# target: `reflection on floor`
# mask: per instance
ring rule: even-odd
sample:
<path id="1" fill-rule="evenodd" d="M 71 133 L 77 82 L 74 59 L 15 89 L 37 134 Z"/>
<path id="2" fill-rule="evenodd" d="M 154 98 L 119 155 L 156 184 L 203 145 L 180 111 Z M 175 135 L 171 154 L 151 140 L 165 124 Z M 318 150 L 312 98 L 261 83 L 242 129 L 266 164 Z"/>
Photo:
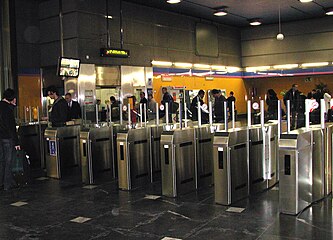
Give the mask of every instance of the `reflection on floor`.
<path id="1" fill-rule="evenodd" d="M 157 184 L 149 186 L 145 189 L 139 189 L 133 192 L 117 191 L 116 182 L 112 181 L 92 187 L 83 188 L 82 184 L 48 179 L 38 179 L 28 186 L 8 192 L 0 191 L 0 239 L 118 239 L 228 239 L 321 239 L 333 239 L 332 200 L 331 196 L 307 210 L 299 217 L 280 215 L 278 211 L 278 193 L 276 189 L 265 192 L 246 200 L 241 201 L 234 205 L 236 213 L 231 208 L 214 204 L 213 188 L 191 193 L 176 199 L 160 197 L 161 190 Z"/>

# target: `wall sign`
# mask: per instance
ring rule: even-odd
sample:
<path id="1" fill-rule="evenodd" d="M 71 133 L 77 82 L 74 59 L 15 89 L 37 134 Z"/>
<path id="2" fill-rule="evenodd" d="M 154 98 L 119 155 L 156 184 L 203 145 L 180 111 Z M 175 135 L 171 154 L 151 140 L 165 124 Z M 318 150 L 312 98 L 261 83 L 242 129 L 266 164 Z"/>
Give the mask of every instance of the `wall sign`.
<path id="1" fill-rule="evenodd" d="M 101 48 L 100 51 L 100 56 L 103 57 L 109 57 L 122 58 L 126 58 L 130 57 L 130 51 L 128 50 L 112 48 Z"/>

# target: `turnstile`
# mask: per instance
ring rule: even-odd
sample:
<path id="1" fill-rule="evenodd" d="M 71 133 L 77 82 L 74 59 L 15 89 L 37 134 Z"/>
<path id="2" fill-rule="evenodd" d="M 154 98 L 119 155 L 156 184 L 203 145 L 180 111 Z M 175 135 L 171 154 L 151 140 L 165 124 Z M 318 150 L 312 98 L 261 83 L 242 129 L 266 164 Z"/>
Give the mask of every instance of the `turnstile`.
<path id="1" fill-rule="evenodd" d="M 29 155 L 30 163 L 31 168 L 44 168 L 45 166 L 45 158 L 43 142 L 43 138 L 45 130 L 47 127 L 47 123 L 42 123 L 34 122 L 32 123 L 24 124 L 19 126 L 18 131 L 18 135 L 20 140 L 21 148 Z"/>
<path id="2" fill-rule="evenodd" d="M 196 188 L 199 188 L 212 185 L 214 181 L 213 176 L 213 151 L 212 153 L 213 145 L 213 138 L 214 134 L 211 133 L 210 125 L 203 125 L 200 127 L 194 127 L 195 154 L 196 180 Z"/>
<path id="3" fill-rule="evenodd" d="M 68 127 L 50 128 L 46 128 L 44 136 L 45 140 L 46 166 L 47 176 L 50 177 L 59 179 L 63 177 L 64 174 L 64 170 L 80 165 L 79 158 L 80 155 L 79 150 L 79 144 L 80 126 L 66 126 Z"/>
<path id="4" fill-rule="evenodd" d="M 164 127 L 164 125 L 148 125 L 147 127 L 149 139 L 149 146 L 150 162 L 149 166 L 150 172 L 150 180 L 151 182 L 160 181 L 161 179 L 161 166 L 160 147 L 161 135 L 163 131 Z"/>
<path id="5" fill-rule="evenodd" d="M 82 178 L 82 182 L 86 184 L 93 184 L 100 173 L 101 174 L 107 170 L 111 170 L 110 177 L 113 177 L 114 162 L 112 149 L 113 145 L 112 128 L 105 126 L 103 127 L 95 127 L 85 128 L 81 130 L 80 135 L 80 146 L 81 162 Z"/>
<path id="6" fill-rule="evenodd" d="M 249 129 L 249 138 L 250 142 L 249 147 L 250 158 L 249 159 L 250 189 L 250 193 L 252 194 L 263 191 L 273 186 L 277 183 L 277 177 L 278 137 L 278 125 L 277 121 L 274 121 L 265 123 L 263 129 L 261 125 L 252 125 Z"/>
<path id="7" fill-rule="evenodd" d="M 332 153 L 333 143 L 332 139 L 333 137 L 333 123 L 326 123 L 325 130 L 324 135 L 325 133 L 325 195 L 327 195 L 331 193 L 332 191 L 332 167 L 333 157 Z"/>
<path id="8" fill-rule="evenodd" d="M 113 154 L 114 163 L 113 174 L 114 178 L 118 178 L 118 173 L 117 150 L 117 135 L 120 129 L 125 129 L 125 126 L 118 123 L 112 123 L 110 127 L 112 128 L 111 132 L 113 137 L 112 146 L 111 145 L 111 150 Z"/>
<path id="9" fill-rule="evenodd" d="M 289 134 L 285 133 L 281 134 L 279 145 L 279 164 L 280 168 L 279 193 L 279 198 L 280 212 L 282 213 L 295 215 L 311 204 L 312 200 L 312 183 L 311 179 L 312 175 L 312 131 L 302 128 L 290 132 Z"/>
<path id="10" fill-rule="evenodd" d="M 249 177 L 248 166 L 249 158 L 248 145 L 249 141 L 248 136 L 248 131 L 247 127 L 241 127 L 243 128 L 230 129 L 226 132 L 216 132 L 214 136 L 213 148 L 214 174 L 215 200 L 216 203 L 225 205 L 229 205 L 236 201 L 248 196 L 249 192 Z"/>
<path id="11" fill-rule="evenodd" d="M 119 188 L 123 190 L 131 190 L 136 187 L 141 186 L 149 182 L 149 151 L 147 129 L 145 128 L 139 128 L 137 129 L 123 129 L 118 131 L 117 138 L 117 151 L 118 173 Z"/>
<path id="12" fill-rule="evenodd" d="M 194 136 L 194 132 L 193 128 L 186 128 L 184 129 L 176 129 L 172 131 L 166 131 L 162 132 L 161 139 L 161 160 L 162 182 L 162 195 L 169 197 L 176 197 L 185 193 L 187 193 L 196 189 L 195 178 L 195 165 Z"/>

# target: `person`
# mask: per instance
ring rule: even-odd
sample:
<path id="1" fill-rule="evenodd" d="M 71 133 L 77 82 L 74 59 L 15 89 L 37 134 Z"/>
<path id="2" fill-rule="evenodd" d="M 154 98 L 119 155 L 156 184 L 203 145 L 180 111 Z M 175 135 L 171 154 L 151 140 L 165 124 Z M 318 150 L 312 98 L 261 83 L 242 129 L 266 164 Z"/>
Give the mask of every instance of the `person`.
<path id="1" fill-rule="evenodd" d="M 194 121 L 198 121 L 198 102 L 200 102 L 200 106 L 202 107 L 204 103 L 203 99 L 205 94 L 204 90 L 199 90 L 199 91 L 196 97 L 194 97 L 191 103 L 190 109 L 192 113 L 192 118 L 190 118 Z M 208 122 L 208 118 L 207 113 L 206 113 L 201 110 L 201 117 L 202 123 L 206 123 Z"/>
<path id="2" fill-rule="evenodd" d="M 71 93 L 66 93 L 65 98 L 66 101 L 68 106 L 68 120 L 76 119 L 80 119 L 82 117 L 81 114 L 81 109 L 80 104 L 76 101 L 74 101 L 73 102 Z"/>
<path id="3" fill-rule="evenodd" d="M 235 106 L 236 98 L 234 96 L 234 92 L 232 91 L 230 91 L 229 96 L 227 99 L 227 106 L 230 118 L 232 121 L 232 102 L 234 102 L 234 106 Z M 236 115 L 236 111 L 234 108 L 235 112 L 235 116 Z"/>
<path id="4" fill-rule="evenodd" d="M 290 107 L 291 121 L 291 130 L 295 129 L 295 124 L 297 113 L 297 111 L 299 107 L 300 96 L 300 92 L 298 90 L 298 86 L 297 84 L 293 84 L 291 89 L 286 93 L 283 99 L 285 106 L 287 106 L 287 102 L 289 99 L 290 103 Z"/>
<path id="5" fill-rule="evenodd" d="M 173 103 L 174 102 L 172 97 L 169 92 L 168 92 L 166 87 L 162 87 L 162 92 L 163 96 L 162 99 L 161 104 L 165 106 L 164 107 L 166 106 L 166 103 L 168 103 L 169 117 L 169 121 L 171 121 L 172 117 L 171 118 L 172 114 L 172 109 L 173 111 L 172 107 Z M 164 109 L 163 113 L 165 114 L 165 109 Z"/>
<path id="6" fill-rule="evenodd" d="M 4 91 L 2 101 L 0 101 L 0 187 L 7 191 L 17 186 L 13 177 L 12 172 L 12 163 L 14 156 L 15 150 L 20 150 L 20 147 L 16 130 L 16 126 L 14 114 L 14 107 L 16 106 L 16 102 L 15 91 L 9 88 Z"/>
<path id="7" fill-rule="evenodd" d="M 156 110 L 156 102 L 154 98 L 153 97 L 152 93 L 149 93 L 148 96 L 148 119 L 151 120 L 155 118 L 157 108 Z"/>
<path id="8" fill-rule="evenodd" d="M 111 112 L 111 120 L 114 121 L 119 121 L 120 119 L 120 105 L 119 100 L 118 102 L 114 96 L 110 96 Z"/>
<path id="9" fill-rule="evenodd" d="M 297 111 L 297 128 L 300 128 L 305 127 L 305 101 L 307 97 L 302 93 L 300 93 L 299 99 L 299 103 Z"/>
<path id="10" fill-rule="evenodd" d="M 268 89 L 267 92 L 266 104 L 268 105 L 268 110 L 267 108 L 268 115 L 268 119 L 271 120 L 275 120 L 277 119 L 278 111 L 278 100 L 279 100 L 276 93 L 273 89 Z"/>
<path id="11" fill-rule="evenodd" d="M 142 119 L 144 122 L 145 116 L 147 116 L 148 102 L 147 98 L 145 97 L 145 93 L 141 91 L 140 94 L 140 100 L 139 104 L 142 104 L 143 117 Z M 146 107 L 146 112 L 144 112 L 144 104 Z"/>
<path id="12" fill-rule="evenodd" d="M 222 95 L 221 90 L 213 89 L 212 92 L 213 97 L 215 98 L 214 111 L 215 118 L 215 122 L 222 122 L 224 119 L 224 103 L 226 100 L 226 98 Z"/>
<path id="13" fill-rule="evenodd" d="M 54 99 L 54 102 L 52 108 L 51 107 L 50 117 L 49 119 L 52 125 L 52 127 L 61 127 L 66 125 L 66 123 L 68 116 L 68 106 L 66 100 L 61 96 L 59 96 L 59 92 L 57 88 L 54 86 L 50 86 L 47 88 L 48 96 L 52 99 Z"/>

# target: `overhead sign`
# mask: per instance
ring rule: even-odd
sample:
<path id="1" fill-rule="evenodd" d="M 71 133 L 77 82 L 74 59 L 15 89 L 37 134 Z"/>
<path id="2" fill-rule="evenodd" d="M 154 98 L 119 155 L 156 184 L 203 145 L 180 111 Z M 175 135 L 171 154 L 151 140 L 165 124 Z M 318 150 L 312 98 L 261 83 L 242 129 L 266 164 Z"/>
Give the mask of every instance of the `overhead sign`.
<path id="1" fill-rule="evenodd" d="M 130 57 L 130 51 L 128 50 L 123 49 L 109 48 L 101 48 L 100 51 L 100 55 L 103 57 L 109 57 L 122 58 L 126 58 Z"/>

